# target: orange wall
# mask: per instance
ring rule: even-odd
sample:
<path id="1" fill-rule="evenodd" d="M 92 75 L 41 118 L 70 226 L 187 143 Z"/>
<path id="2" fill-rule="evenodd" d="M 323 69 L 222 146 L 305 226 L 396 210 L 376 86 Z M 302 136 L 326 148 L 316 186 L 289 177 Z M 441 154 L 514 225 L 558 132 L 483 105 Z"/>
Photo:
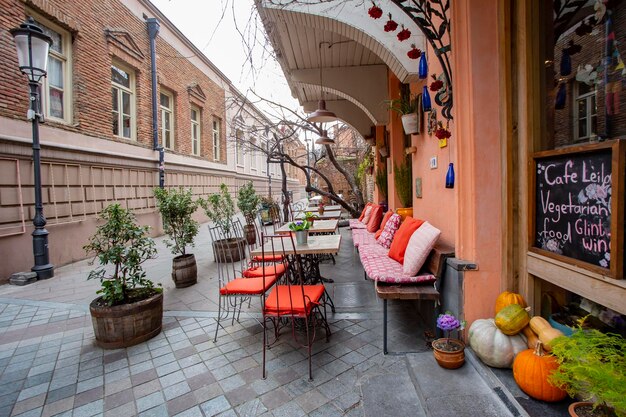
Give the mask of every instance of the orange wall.
<path id="1" fill-rule="evenodd" d="M 478 265 L 478 271 L 466 272 L 464 279 L 464 308 L 466 320 L 470 323 L 474 320 L 493 316 L 493 305 L 501 287 L 503 233 L 502 226 L 503 184 L 506 180 L 502 172 L 503 145 L 506 132 L 502 130 L 500 122 L 505 118 L 506 97 L 502 94 L 501 85 L 507 77 L 507 71 L 500 44 L 502 37 L 500 30 L 503 23 L 502 2 L 495 0 L 474 0 L 470 2 L 455 2 L 451 10 L 453 26 L 452 38 L 453 52 L 454 108 L 455 124 L 453 134 L 456 138 L 458 161 L 455 165 L 457 176 L 456 192 L 458 204 L 456 250 L 456 257 L 474 262 Z"/>
<path id="2" fill-rule="evenodd" d="M 389 194 L 388 201 L 389 209 L 394 210 L 398 208 L 403 208 L 395 190 L 394 169 L 394 163 L 400 163 L 404 161 L 403 129 L 400 117 L 396 112 L 390 111 L 389 123 L 387 125 L 387 129 L 389 133 L 388 146 L 391 163 L 387 164 L 388 172 L 388 186 Z M 389 72 L 388 82 L 389 98 L 394 99 L 400 97 L 400 84 L 398 78 L 391 72 Z"/>

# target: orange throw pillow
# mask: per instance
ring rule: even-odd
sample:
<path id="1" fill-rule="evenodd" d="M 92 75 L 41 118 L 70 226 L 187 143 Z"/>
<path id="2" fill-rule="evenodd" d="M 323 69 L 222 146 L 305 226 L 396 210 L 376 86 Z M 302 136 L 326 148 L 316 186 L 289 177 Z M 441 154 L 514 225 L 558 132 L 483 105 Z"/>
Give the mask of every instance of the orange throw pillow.
<path id="1" fill-rule="evenodd" d="M 388 255 L 391 258 L 402 264 L 404 263 L 404 256 L 409 241 L 412 235 L 425 221 L 420 220 L 407 216 L 402 224 L 394 236 Z"/>
<path id="2" fill-rule="evenodd" d="M 362 221 L 365 215 L 365 212 L 367 208 L 368 207 L 373 203 L 367 203 L 362 212 L 358 220 L 361 221 Z"/>
<path id="3" fill-rule="evenodd" d="M 382 210 L 382 206 L 374 204 L 370 218 L 370 219 L 367 225 L 367 231 L 371 233 L 376 232 L 379 228 L 383 215 Z"/>
<path id="4" fill-rule="evenodd" d="M 394 214 L 392 210 L 388 210 L 385 214 L 380 225 L 380 227 L 378 231 L 376 232 L 375 237 L 377 239 L 378 239 L 384 229 L 384 228 L 390 217 Z"/>

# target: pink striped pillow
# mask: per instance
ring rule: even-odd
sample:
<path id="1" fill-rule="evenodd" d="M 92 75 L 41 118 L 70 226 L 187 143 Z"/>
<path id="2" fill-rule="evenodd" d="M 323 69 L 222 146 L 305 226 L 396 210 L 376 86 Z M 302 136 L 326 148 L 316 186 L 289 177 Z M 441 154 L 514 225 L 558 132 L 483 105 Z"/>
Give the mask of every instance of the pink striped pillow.
<path id="1" fill-rule="evenodd" d="M 388 249 L 390 248 L 393 238 L 396 232 L 400 225 L 401 221 L 401 217 L 397 214 L 394 213 L 389 219 L 386 224 L 381 234 L 377 240 L 379 244 Z"/>
<path id="2" fill-rule="evenodd" d="M 424 222 L 412 235 L 409 241 L 405 252 L 404 259 L 403 272 L 411 276 L 415 276 L 419 272 L 431 251 L 435 245 L 441 233 L 441 231 L 433 226 L 428 222 Z"/>
<path id="3" fill-rule="evenodd" d="M 372 214 L 372 211 L 373 209 L 371 204 L 370 206 L 366 207 L 364 216 L 362 220 L 362 223 L 366 225 L 368 224 Z"/>

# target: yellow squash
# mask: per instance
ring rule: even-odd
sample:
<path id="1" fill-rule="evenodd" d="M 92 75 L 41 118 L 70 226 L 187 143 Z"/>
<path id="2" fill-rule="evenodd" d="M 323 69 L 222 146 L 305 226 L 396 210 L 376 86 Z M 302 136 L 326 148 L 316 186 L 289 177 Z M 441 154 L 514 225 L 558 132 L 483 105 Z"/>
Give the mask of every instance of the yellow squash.
<path id="1" fill-rule="evenodd" d="M 539 316 L 534 316 L 530 321 L 529 325 L 533 332 L 536 333 L 540 341 L 542 342 L 544 350 L 551 351 L 551 342 L 556 338 L 564 335 L 560 330 L 555 329 L 543 318 Z"/>
<path id="2" fill-rule="evenodd" d="M 499 311 L 495 318 L 495 324 L 505 335 L 516 335 L 529 323 L 530 317 L 527 311 L 520 304 L 510 304 Z"/>

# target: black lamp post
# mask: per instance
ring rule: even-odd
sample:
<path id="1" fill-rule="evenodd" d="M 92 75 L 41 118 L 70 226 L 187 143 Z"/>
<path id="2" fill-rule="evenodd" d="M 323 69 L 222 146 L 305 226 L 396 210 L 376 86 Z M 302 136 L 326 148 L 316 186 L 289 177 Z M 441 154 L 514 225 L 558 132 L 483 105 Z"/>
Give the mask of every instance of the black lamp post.
<path id="1" fill-rule="evenodd" d="M 33 238 L 33 250 L 35 265 L 30 269 L 37 274 L 38 279 L 46 279 L 54 276 L 54 266 L 49 262 L 48 243 L 48 232 L 45 228 L 46 220 L 43 211 L 41 184 L 39 131 L 39 122 L 42 117 L 40 110 L 39 90 L 41 78 L 46 76 L 47 70 L 49 48 L 52 43 L 52 39 L 44 33 L 42 29 L 36 25 L 33 18 L 29 17 L 27 21 L 16 28 L 10 30 L 16 45 L 19 67 L 22 73 L 27 75 L 30 89 L 30 107 L 27 113 L 27 117 L 32 123 L 34 175 L 35 211 L 33 222 L 35 229 L 32 234 Z"/>

